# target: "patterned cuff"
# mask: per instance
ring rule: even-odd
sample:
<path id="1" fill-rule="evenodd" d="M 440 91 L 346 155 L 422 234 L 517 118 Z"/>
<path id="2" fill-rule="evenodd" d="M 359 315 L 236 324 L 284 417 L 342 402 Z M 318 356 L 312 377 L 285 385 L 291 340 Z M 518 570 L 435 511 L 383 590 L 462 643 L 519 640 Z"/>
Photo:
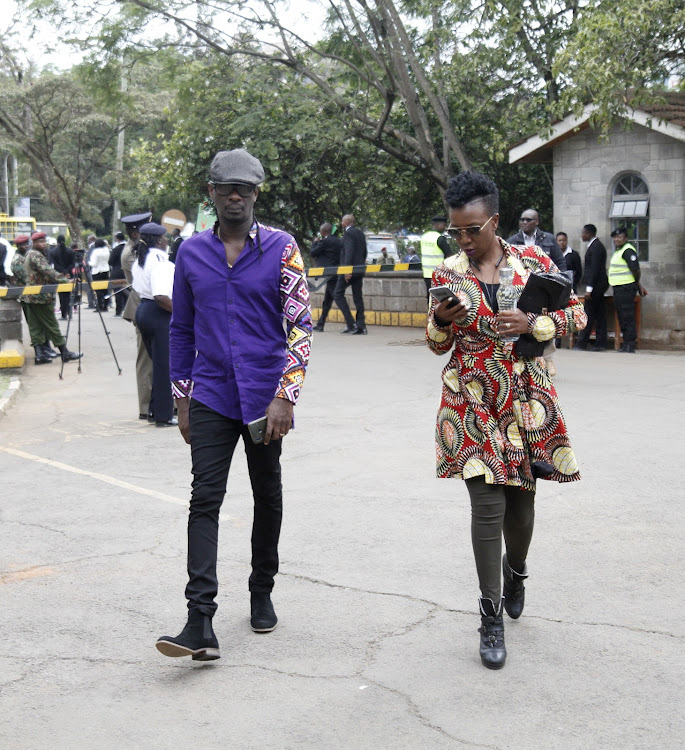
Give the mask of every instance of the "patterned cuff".
<path id="1" fill-rule="evenodd" d="M 531 330 L 533 337 L 539 342 L 548 341 L 556 337 L 556 327 L 552 318 L 547 315 L 537 315 L 535 322 Z"/>
<path id="2" fill-rule="evenodd" d="M 534 329 L 537 318 L 537 314 L 530 312 L 527 313 L 528 325 L 528 333 L 532 334 Z"/>
<path id="3" fill-rule="evenodd" d="M 193 383 L 192 379 L 181 379 L 183 380 L 172 381 L 171 386 L 172 392 L 172 396 L 177 399 L 186 398 L 190 396 L 192 392 Z"/>

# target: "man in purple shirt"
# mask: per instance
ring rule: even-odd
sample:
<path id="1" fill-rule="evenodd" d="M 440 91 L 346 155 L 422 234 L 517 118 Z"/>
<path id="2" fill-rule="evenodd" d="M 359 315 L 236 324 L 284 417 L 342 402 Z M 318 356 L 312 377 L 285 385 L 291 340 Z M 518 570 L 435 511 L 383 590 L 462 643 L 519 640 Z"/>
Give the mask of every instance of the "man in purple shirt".
<path id="1" fill-rule="evenodd" d="M 274 630 L 278 621 L 270 597 L 278 567 L 278 543 L 282 518 L 281 443 L 293 425 L 293 408 L 299 396 L 309 357 L 312 327 L 308 288 L 302 259 L 295 240 L 286 233 L 257 223 L 253 208 L 265 175 L 260 161 L 242 149 L 218 152 L 209 168 L 209 194 L 215 205 L 218 219 L 213 229 L 198 234 L 182 243 L 176 259 L 170 339 L 170 372 L 181 434 L 191 446 L 193 479 L 188 528 L 188 622 L 179 636 L 159 638 L 157 648 L 167 656 L 189 656 L 202 662 L 219 658 L 219 646 L 212 627 L 218 583 L 216 573 L 218 521 L 233 453 L 239 439 L 243 438 L 254 499 L 252 540 L 251 607 L 251 627 L 256 633 Z M 266 416 L 263 443 L 253 443 L 247 424 Z"/>

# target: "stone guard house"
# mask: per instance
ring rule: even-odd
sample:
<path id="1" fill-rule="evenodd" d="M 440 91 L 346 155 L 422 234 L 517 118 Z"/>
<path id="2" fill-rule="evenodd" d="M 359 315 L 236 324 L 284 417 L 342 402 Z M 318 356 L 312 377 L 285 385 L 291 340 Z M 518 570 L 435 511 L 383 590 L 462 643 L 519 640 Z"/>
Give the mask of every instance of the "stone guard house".
<path id="1" fill-rule="evenodd" d="M 625 122 L 614 127 L 607 141 L 601 141 L 589 122 L 593 109 L 590 104 L 580 117 L 570 116 L 556 124 L 551 135 L 544 139 L 534 135 L 509 150 L 510 163 L 553 163 L 554 232 L 566 231 L 571 245 L 584 259 L 585 249 L 580 237 L 582 225 L 589 223 L 596 225 L 599 237 L 607 248 L 608 260 L 614 250 L 609 233 L 622 224 L 629 228 L 629 239 L 638 249 L 642 273 L 642 283 L 650 295 L 643 299 L 641 342 L 677 348 L 685 346 L 685 93 L 665 92 L 663 96 L 665 103 L 649 109 L 634 109 Z"/>

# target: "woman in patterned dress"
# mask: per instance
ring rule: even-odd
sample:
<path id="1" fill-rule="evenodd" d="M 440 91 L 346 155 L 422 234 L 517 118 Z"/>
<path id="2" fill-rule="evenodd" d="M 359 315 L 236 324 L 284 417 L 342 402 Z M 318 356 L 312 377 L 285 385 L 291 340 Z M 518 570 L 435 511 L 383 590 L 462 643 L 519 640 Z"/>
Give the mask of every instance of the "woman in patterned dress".
<path id="1" fill-rule="evenodd" d="M 583 328 L 587 318 L 574 293 L 565 309 L 538 315 L 517 310 L 498 312 L 499 270 L 507 265 L 514 270 L 514 285 L 522 288 L 531 272 L 557 271 L 542 249 L 511 246 L 497 236 L 499 201 L 497 186 L 486 176 L 467 171 L 451 179 L 445 198 L 449 206 L 450 227 L 447 231 L 457 240 L 461 251 L 434 270 L 432 286 L 448 285 L 455 294 L 452 300 L 431 303 L 426 334 L 428 347 L 436 354 L 452 353 L 442 374 L 443 388 L 436 428 L 437 476 L 465 479 L 472 506 L 472 540 L 481 594 L 480 654 L 483 665 L 494 670 L 503 667 L 506 659 L 502 605 L 511 618 L 518 618 L 523 610 L 527 554 L 533 531 L 536 478 L 566 482 L 580 479 L 556 393 L 542 359 L 517 358 L 513 344 L 502 341 L 501 335 L 530 333 L 541 343 Z M 504 589 L 501 595 L 500 569 L 504 575 Z M 507 552 L 501 558 L 502 534 Z"/>

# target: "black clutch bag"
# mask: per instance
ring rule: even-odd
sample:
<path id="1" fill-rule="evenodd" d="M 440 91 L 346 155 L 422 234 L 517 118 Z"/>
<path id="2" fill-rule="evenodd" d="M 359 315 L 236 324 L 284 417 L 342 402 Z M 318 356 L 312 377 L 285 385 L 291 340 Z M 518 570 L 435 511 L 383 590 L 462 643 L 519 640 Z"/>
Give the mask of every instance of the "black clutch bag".
<path id="1" fill-rule="evenodd" d="M 544 273 L 531 273 L 516 306 L 524 312 L 539 314 L 562 309 L 566 307 L 569 301 L 572 288 L 572 281 L 563 273 L 542 272 Z M 544 349 L 548 342 L 539 342 L 530 334 L 522 334 L 515 345 L 515 355 L 520 358 L 535 358 L 543 355 Z"/>

